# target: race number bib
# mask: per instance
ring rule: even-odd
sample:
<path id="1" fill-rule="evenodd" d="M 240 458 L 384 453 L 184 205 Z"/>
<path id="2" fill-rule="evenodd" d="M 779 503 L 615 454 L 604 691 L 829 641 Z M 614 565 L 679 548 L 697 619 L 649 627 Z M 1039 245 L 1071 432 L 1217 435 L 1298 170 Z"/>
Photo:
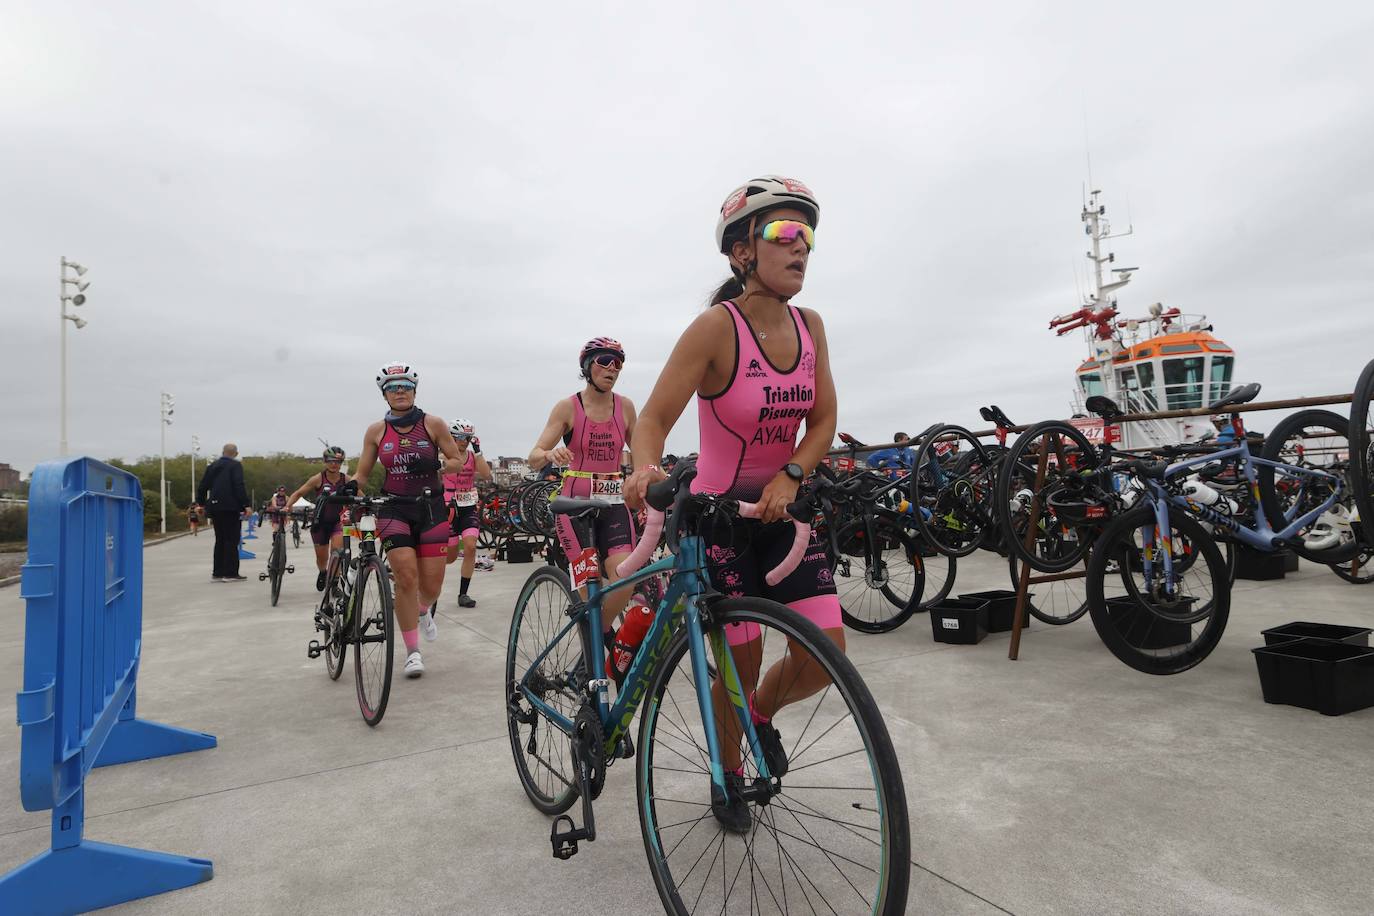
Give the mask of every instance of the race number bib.
<path id="1" fill-rule="evenodd" d="M 583 587 L 590 581 L 599 578 L 600 574 L 598 553 L 595 548 L 586 548 L 570 562 L 570 575 L 574 591 Z"/>
<path id="2" fill-rule="evenodd" d="M 592 498 L 614 503 L 623 503 L 623 479 L 619 477 L 612 478 L 592 478 Z"/>
<path id="3" fill-rule="evenodd" d="M 459 507 L 468 507 L 475 506 L 478 500 L 478 494 L 476 489 L 465 490 L 457 491 L 455 495 L 455 505 Z"/>

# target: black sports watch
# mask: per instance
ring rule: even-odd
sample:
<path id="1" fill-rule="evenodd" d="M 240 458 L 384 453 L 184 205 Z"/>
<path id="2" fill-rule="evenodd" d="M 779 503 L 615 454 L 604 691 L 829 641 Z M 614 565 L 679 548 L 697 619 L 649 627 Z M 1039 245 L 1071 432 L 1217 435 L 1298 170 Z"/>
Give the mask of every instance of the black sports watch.
<path id="1" fill-rule="evenodd" d="M 788 463 L 782 468 L 788 477 L 799 483 L 804 479 L 804 475 L 802 467 L 795 463 Z"/>

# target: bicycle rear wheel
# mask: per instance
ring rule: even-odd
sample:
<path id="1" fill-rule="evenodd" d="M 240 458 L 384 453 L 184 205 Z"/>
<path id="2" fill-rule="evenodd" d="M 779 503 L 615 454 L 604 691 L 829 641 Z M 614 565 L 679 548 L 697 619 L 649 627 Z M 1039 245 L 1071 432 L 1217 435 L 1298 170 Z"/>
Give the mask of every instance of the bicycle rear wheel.
<path id="1" fill-rule="evenodd" d="M 718 670 L 738 670 L 747 696 L 754 680 L 750 672 L 783 672 L 760 677 L 760 703 L 768 704 L 767 693 L 792 687 L 787 671 L 806 670 L 818 680 L 815 692 L 774 712 L 771 722 L 779 736 L 775 747 L 787 756 L 783 774 L 770 783 L 760 778 L 758 762 L 738 738 L 739 720 L 718 677 L 701 686 L 694 682 L 685 626 L 675 634 L 654 674 L 642 708 L 636 766 L 640 824 L 651 870 L 666 912 L 804 912 L 901 914 L 905 909 L 910 873 L 910 842 L 906 801 L 897 759 L 881 715 L 868 690 L 844 653 L 816 626 L 785 606 L 759 598 L 724 599 L 712 605 L 707 649 Z M 709 759 L 697 687 L 712 694 L 721 749 L 742 756 L 744 777 L 733 785 L 749 811 L 750 826 L 744 834 L 726 832 L 712 815 Z M 725 626 L 757 627 L 760 637 L 742 645 L 728 646 Z"/>
<path id="2" fill-rule="evenodd" d="M 393 670 L 394 625 L 393 602 L 390 579 L 381 558 L 374 553 L 361 557 L 352 602 L 353 634 L 356 689 L 361 714 L 369 726 L 376 726 L 384 715 L 389 697 Z"/>
<path id="3" fill-rule="evenodd" d="M 997 522 L 990 505 L 996 482 L 996 466 L 978 439 L 963 427 L 947 425 L 933 428 L 922 434 L 922 444 L 917 452 L 909 483 L 914 523 L 921 535 L 941 553 L 955 558 L 970 555 L 994 534 Z M 945 465 L 950 450 L 960 453 L 958 458 Z"/>
<path id="4" fill-rule="evenodd" d="M 866 525 L 862 518 L 851 521 L 837 533 L 839 556 L 833 558 L 832 576 L 841 602 L 843 622 L 851 628 L 866 633 L 883 633 L 900 627 L 920 605 L 924 583 L 924 564 L 919 552 L 917 539 L 906 533 L 900 524 L 886 517 L 876 516 Z"/>
<path id="5" fill-rule="evenodd" d="M 1364 543 L 1374 547 L 1374 360 L 1363 369 L 1356 386 L 1352 403 L 1348 434 L 1351 449 L 1350 476 Z"/>
<path id="6" fill-rule="evenodd" d="M 1262 454 L 1264 458 L 1296 467 L 1327 472 L 1346 484 L 1351 478 L 1351 461 L 1354 451 L 1349 440 L 1350 424 L 1347 419 L 1330 410 L 1304 410 L 1285 418 L 1276 425 L 1266 438 Z M 1261 505 L 1271 526 L 1278 532 L 1293 519 L 1315 509 L 1331 496 L 1337 482 L 1289 472 L 1284 469 L 1261 465 L 1257 470 Z M 1360 552 L 1361 544 L 1356 538 L 1352 523 L 1353 495 L 1346 491 L 1330 508 L 1307 527 L 1289 539 L 1288 546 L 1301 556 L 1315 562 L 1328 563 L 1348 561 Z"/>
<path id="7" fill-rule="evenodd" d="M 545 814 L 556 815 L 567 811 L 578 798 L 576 767 L 572 758 L 570 737 L 533 703 L 519 687 L 523 682 L 540 700 L 570 720 L 576 717 L 587 677 L 580 634 L 573 627 L 555 645 L 555 639 L 568 622 L 567 612 L 577 601 L 564 574 L 552 566 L 538 568 L 526 581 L 514 608 L 507 648 L 505 675 L 506 716 L 512 753 L 520 783 L 534 806 Z M 530 668 L 540 658 L 537 669 Z"/>
<path id="8" fill-rule="evenodd" d="M 1109 523 L 1093 551 L 1088 565 L 1087 600 L 1094 627 L 1109 650 L 1126 664 L 1142 672 L 1161 675 L 1176 674 L 1195 666 L 1209 655 L 1223 635 L 1229 614 L 1230 582 L 1223 557 L 1213 540 L 1196 520 L 1180 511 L 1170 512 L 1168 541 L 1159 536 L 1153 507 L 1147 504 L 1125 513 Z M 1165 585 L 1159 547 L 1163 543 L 1172 551 L 1174 590 L 1171 595 Z M 1146 548 L 1146 538 L 1154 545 Z"/>
<path id="9" fill-rule="evenodd" d="M 1352 584 L 1368 584 L 1374 581 L 1374 548 L 1366 544 L 1360 554 L 1346 563 L 1333 563 L 1329 565 L 1333 572 L 1342 579 Z"/>

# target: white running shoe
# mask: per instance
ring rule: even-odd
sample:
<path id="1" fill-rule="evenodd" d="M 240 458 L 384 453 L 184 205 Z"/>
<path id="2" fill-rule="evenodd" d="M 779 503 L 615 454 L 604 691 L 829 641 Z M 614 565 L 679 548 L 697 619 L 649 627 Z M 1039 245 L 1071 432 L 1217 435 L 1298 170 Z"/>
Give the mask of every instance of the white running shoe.
<path id="1" fill-rule="evenodd" d="M 425 668 L 419 651 L 415 651 L 408 654 L 404 666 L 404 673 L 406 677 L 411 679 L 418 678 L 424 673 Z"/>
<path id="2" fill-rule="evenodd" d="M 426 641 L 432 642 L 437 640 L 438 634 L 437 624 L 434 617 L 433 606 L 421 615 L 421 621 L 420 619 L 422 633 Z"/>

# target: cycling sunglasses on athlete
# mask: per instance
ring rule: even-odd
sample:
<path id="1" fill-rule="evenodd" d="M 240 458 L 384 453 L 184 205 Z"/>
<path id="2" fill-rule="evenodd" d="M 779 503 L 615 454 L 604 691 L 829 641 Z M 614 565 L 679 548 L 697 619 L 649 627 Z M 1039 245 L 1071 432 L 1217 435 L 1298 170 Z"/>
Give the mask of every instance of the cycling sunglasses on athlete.
<path id="1" fill-rule="evenodd" d="M 805 222 L 794 220 L 774 220 L 764 224 L 757 229 L 755 234 L 763 240 L 783 244 L 792 244 L 799 237 L 803 240 L 809 251 L 814 250 L 815 244 L 814 228 Z"/>
<path id="2" fill-rule="evenodd" d="M 597 365 L 603 368 L 618 370 L 622 369 L 623 363 L 621 359 L 611 354 L 603 354 L 593 357 L 592 361 Z"/>

